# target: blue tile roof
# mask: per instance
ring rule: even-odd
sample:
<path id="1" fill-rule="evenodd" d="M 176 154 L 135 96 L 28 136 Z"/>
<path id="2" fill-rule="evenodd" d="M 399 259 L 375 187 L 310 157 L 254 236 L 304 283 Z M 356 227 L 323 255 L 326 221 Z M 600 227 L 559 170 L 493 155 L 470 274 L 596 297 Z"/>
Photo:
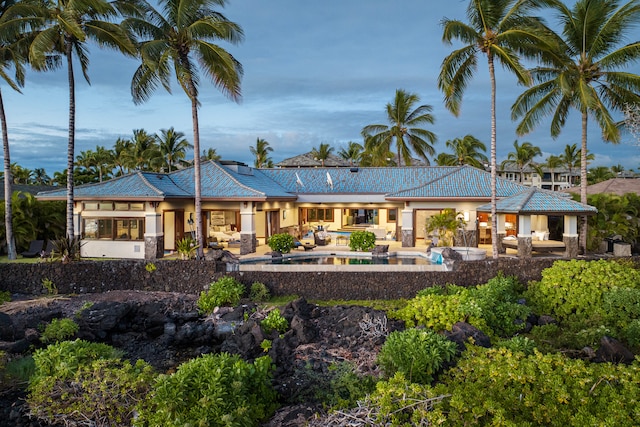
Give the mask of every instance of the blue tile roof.
<path id="1" fill-rule="evenodd" d="M 497 202 L 496 208 L 498 213 L 506 213 L 531 214 L 542 213 L 546 214 L 553 213 L 565 214 L 570 213 L 574 213 L 582 215 L 597 214 L 597 208 L 577 202 L 559 193 L 535 188 L 528 188 L 527 190 L 513 196 L 502 199 Z M 477 208 L 477 210 L 487 212 L 491 210 L 491 204 L 486 204 Z"/>

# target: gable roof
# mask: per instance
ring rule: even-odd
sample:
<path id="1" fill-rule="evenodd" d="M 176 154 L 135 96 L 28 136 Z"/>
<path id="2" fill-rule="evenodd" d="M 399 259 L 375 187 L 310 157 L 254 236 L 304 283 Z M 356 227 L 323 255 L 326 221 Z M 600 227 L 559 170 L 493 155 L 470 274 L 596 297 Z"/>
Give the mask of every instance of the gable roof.
<path id="1" fill-rule="evenodd" d="M 569 214 L 592 215 L 597 213 L 597 209 L 592 206 L 582 204 L 561 193 L 535 188 L 530 188 L 518 194 L 499 200 L 496 205 L 497 213 L 527 214 L 557 214 L 562 215 Z M 477 208 L 478 211 L 487 212 L 491 212 L 491 204 L 486 204 Z"/>
<path id="2" fill-rule="evenodd" d="M 308 152 L 303 154 L 288 158 L 274 165 L 277 167 L 284 168 L 311 167 L 321 167 L 323 166 L 321 161 L 316 159 L 312 152 Z M 333 154 L 329 153 L 328 157 L 324 162 L 324 167 L 349 167 L 351 163 Z"/>

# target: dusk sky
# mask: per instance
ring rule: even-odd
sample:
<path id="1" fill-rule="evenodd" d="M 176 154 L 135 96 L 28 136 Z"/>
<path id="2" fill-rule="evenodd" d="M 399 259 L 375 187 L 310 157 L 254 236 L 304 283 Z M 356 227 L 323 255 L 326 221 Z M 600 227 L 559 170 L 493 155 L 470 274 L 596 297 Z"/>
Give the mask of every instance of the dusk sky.
<path id="1" fill-rule="evenodd" d="M 305 2 L 298 0 L 231 0 L 222 13 L 243 28 L 246 40 L 237 46 L 224 46 L 243 64 L 242 101 L 238 105 L 224 97 L 214 86 L 201 81 L 200 133 L 202 149 L 215 148 L 223 159 L 254 163 L 249 147 L 254 146 L 257 138 L 266 139 L 274 150 L 270 155 L 275 162 L 310 151 L 321 143 L 330 143 L 336 153 L 350 141 L 363 142 L 359 132 L 366 125 L 386 122 L 385 105 L 392 101 L 396 88 L 419 94 L 422 104 L 431 104 L 436 121 L 430 128 L 437 135 L 436 152 L 446 151 L 446 140 L 471 134 L 490 146 L 490 91 L 486 61 L 480 60 L 478 70 L 463 99 L 461 115 L 457 118 L 445 109 L 442 94 L 437 87 L 437 78 L 442 59 L 460 44 L 448 46 L 443 43 L 441 21 L 444 17 L 466 21 L 465 11 L 468 0 L 435 1 L 431 0 L 328 0 L 320 2 Z M 173 95 L 159 88 L 147 103 L 137 106 L 132 103 L 129 86 L 138 61 L 92 46 L 90 53 L 90 86 L 83 80 L 80 67 L 76 67 L 76 154 L 100 145 L 111 149 L 117 138 L 131 138 L 135 129 L 143 129 L 152 134 L 171 127 L 184 133 L 189 141 L 193 140 L 190 104 L 182 89 L 173 81 Z M 50 175 L 65 168 L 68 127 L 68 88 L 65 68 L 52 73 L 29 72 L 23 94 L 16 93 L 3 82 L 1 86 L 8 123 L 12 162 L 31 169 L 43 166 Z M 580 143 L 580 117 L 574 113 L 556 141 L 549 135 L 549 122 L 544 122 L 531 134 L 517 138 L 510 116 L 510 106 L 523 89 L 515 78 L 498 67 L 498 161 L 502 161 L 513 148 L 514 140 L 529 141 L 543 150 L 542 162 L 549 154 L 559 155 L 567 144 Z M 592 126 L 589 131 L 589 150 L 597 156 L 591 166 L 623 165 L 627 169 L 640 169 L 640 149 L 630 135 L 624 135 L 620 145 L 604 143 L 597 128 Z M 640 73 L 640 63 L 628 72 Z"/>

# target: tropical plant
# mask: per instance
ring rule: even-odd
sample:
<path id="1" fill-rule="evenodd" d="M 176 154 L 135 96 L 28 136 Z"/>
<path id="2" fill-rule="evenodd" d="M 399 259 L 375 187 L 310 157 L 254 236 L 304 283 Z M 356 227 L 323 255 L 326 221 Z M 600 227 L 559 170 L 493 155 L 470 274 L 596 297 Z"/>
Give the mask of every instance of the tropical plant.
<path id="1" fill-rule="evenodd" d="M 409 93 L 401 89 L 397 89 L 393 103 L 388 103 L 386 107 L 387 119 L 390 125 L 380 124 L 365 125 L 361 133 L 365 139 L 370 138 L 369 143 L 375 146 L 382 146 L 383 150 L 390 151 L 390 148 L 395 141 L 398 162 L 403 163 L 408 166 L 412 164 L 412 151 L 429 164 L 428 156 L 433 156 L 435 152 L 433 145 L 437 140 L 436 134 L 423 128 L 427 124 L 433 124 L 435 120 L 431 112 L 433 108 L 429 105 L 421 105 L 414 107 L 421 99 L 416 93 Z"/>
<path id="2" fill-rule="evenodd" d="M 531 164 L 534 158 L 542 154 L 542 153 L 539 147 L 535 146 L 529 142 L 523 142 L 521 146 L 516 139 L 513 144 L 515 152 L 508 152 L 507 159 L 502 162 L 501 167 L 503 168 L 510 166 L 515 166 L 519 171 L 521 184 L 523 181 L 524 169 Z"/>
<path id="3" fill-rule="evenodd" d="M 252 301 L 257 302 L 262 302 L 267 301 L 270 297 L 270 292 L 268 288 L 264 283 L 258 282 L 254 282 L 250 288 L 250 292 L 249 297 Z"/>
<path id="4" fill-rule="evenodd" d="M 360 144 L 349 140 L 347 147 L 339 150 L 338 155 L 343 159 L 350 162 L 348 163 L 352 166 L 358 164 L 360 161 L 364 147 Z"/>
<path id="5" fill-rule="evenodd" d="M 270 236 L 268 240 L 268 244 L 272 251 L 276 251 L 285 254 L 289 253 L 294 246 L 294 241 L 293 236 L 287 233 L 278 233 Z"/>
<path id="6" fill-rule="evenodd" d="M 81 258 L 81 248 L 83 244 L 81 240 L 81 236 L 76 236 L 72 239 L 62 237 L 55 240 L 53 244 L 54 248 L 51 254 L 51 260 L 66 263 L 74 261 L 79 261 Z"/>
<path id="7" fill-rule="evenodd" d="M 254 164 L 255 168 L 273 167 L 273 160 L 269 157 L 269 153 L 273 151 L 273 148 L 269 146 L 269 142 L 261 138 L 257 138 L 255 147 L 249 147 L 250 151 L 255 157 Z"/>
<path id="8" fill-rule="evenodd" d="M 5 236 L 7 245 L 8 257 L 11 261 L 17 259 L 17 253 L 13 234 L 12 219 L 12 188 L 10 150 L 6 116 L 2 94 L 0 91 L 0 124 L 2 131 L 4 168 L 4 196 L 5 213 L 4 217 L 5 231 Z M 19 38 L 16 36 L 14 40 L 0 42 L 0 77 L 15 91 L 20 92 L 20 88 L 24 83 L 24 72 L 25 52 L 21 52 L 21 44 L 19 44 Z M 4 15 L 8 7 L 14 4 L 13 0 L 5 1 L 0 4 L 0 20 L 4 20 Z M 10 76 L 9 72 L 12 68 L 14 72 L 14 77 Z"/>
<path id="9" fill-rule="evenodd" d="M 519 96 L 512 108 L 512 118 L 521 120 L 516 132 L 521 135 L 528 133 L 548 115 L 552 115 L 551 126 L 551 136 L 557 137 L 566 123 L 572 108 L 580 113 L 582 125 L 581 148 L 581 202 L 587 204 L 587 133 L 589 116 L 594 119 L 601 131 L 603 140 L 615 143 L 620 141 L 619 126 L 610 113 L 617 111 L 622 112 L 627 104 L 640 105 L 640 76 L 622 70 L 640 61 L 640 40 L 626 44 L 627 37 L 633 37 L 640 20 L 640 5 L 637 0 L 632 0 L 622 4 L 617 0 L 577 0 L 570 9 L 562 0 L 545 0 L 554 9 L 562 26 L 562 34 L 555 34 L 549 63 L 533 69 L 531 73 L 536 84 Z M 583 217 L 583 225 L 580 229 L 580 247 L 586 252 L 586 217 Z"/>
<path id="10" fill-rule="evenodd" d="M 67 152 L 67 193 L 66 236 L 70 239 L 74 238 L 74 224 L 73 219 L 74 193 L 75 123 L 76 116 L 74 64 L 74 54 L 79 61 L 85 80 L 89 83 L 88 70 L 88 47 L 91 41 L 102 47 L 112 48 L 132 56 L 136 54 L 135 46 L 122 27 L 113 21 L 119 14 L 113 3 L 105 0 L 88 0 L 79 2 L 70 1 L 40 2 L 19 2 L 11 8 L 11 17 L 19 22 L 26 21 L 32 28 L 34 35 L 29 51 L 29 61 L 32 67 L 39 71 L 46 71 L 57 67 L 62 64 L 62 57 L 66 62 L 69 91 L 69 132 Z"/>
<path id="11" fill-rule="evenodd" d="M 207 354 L 191 360 L 180 365 L 175 373 L 159 377 L 150 394 L 150 400 L 139 407 L 139 416 L 132 425 L 139 427 L 161 426 L 172 427 L 193 426 L 197 425 L 215 427 L 232 426 L 255 426 L 272 415 L 277 406 L 277 394 L 270 384 L 274 367 L 269 356 L 258 357 L 251 363 L 246 362 L 237 355 L 221 354 Z"/>
<path id="12" fill-rule="evenodd" d="M 635 244 L 640 236 L 640 198 L 637 194 L 629 193 L 623 196 L 604 193 L 588 195 L 588 204 L 597 208 L 597 213 L 589 218 L 587 240 L 587 249 L 591 251 L 596 250 L 605 239 L 614 236 L 618 236 L 625 242 Z"/>
<path id="13" fill-rule="evenodd" d="M 370 135 L 364 135 L 364 150 L 361 154 L 360 159 L 360 165 L 372 167 L 382 167 L 397 166 L 397 164 L 394 153 L 390 151 L 390 147 L 383 144 L 378 144 L 375 138 Z"/>
<path id="14" fill-rule="evenodd" d="M 162 168 L 165 159 L 163 157 L 156 137 L 151 135 L 143 129 L 135 129 L 133 132 L 133 137 L 126 151 L 122 152 L 124 163 L 129 170 L 135 170 L 158 171 Z"/>
<path id="15" fill-rule="evenodd" d="M 270 311 L 267 315 L 260 323 L 260 325 L 268 335 L 271 331 L 276 331 L 281 334 L 285 333 L 289 327 L 289 322 L 281 315 L 280 310 L 276 308 Z"/>
<path id="16" fill-rule="evenodd" d="M 238 304 L 245 291 L 244 285 L 234 278 L 230 276 L 225 276 L 213 283 L 211 283 L 209 289 L 206 291 L 201 292 L 200 296 L 197 302 L 198 309 L 204 314 L 207 315 L 213 313 L 214 309 L 219 306 L 228 305 L 234 306 Z"/>
<path id="17" fill-rule="evenodd" d="M 181 239 L 176 242 L 176 250 L 183 260 L 186 260 L 195 258 L 197 253 L 197 246 L 196 241 L 188 236 Z"/>
<path id="18" fill-rule="evenodd" d="M 483 170 L 488 162 L 488 157 L 483 153 L 486 152 L 486 145 L 472 135 L 465 135 L 464 137 L 446 141 L 445 145 L 453 151 L 453 154 L 445 153 L 440 153 L 436 160 L 437 164 L 443 166 L 463 165 L 467 164 Z"/>
<path id="19" fill-rule="evenodd" d="M 222 47 L 213 42 L 218 41 L 235 44 L 243 39 L 243 33 L 240 26 L 230 21 L 214 7 L 224 7 L 227 0 L 162 0 L 158 2 L 159 9 L 154 8 L 150 3 L 141 0 L 139 9 L 128 16 L 122 24 L 137 36 L 142 63 L 134 74 L 131 87 L 134 102 L 138 104 L 148 100 L 159 84 L 169 91 L 172 68 L 180 85 L 191 102 L 191 113 L 193 125 L 195 208 L 196 240 L 198 244 L 198 258 L 203 257 L 204 237 L 202 228 L 200 139 L 198 114 L 200 77 L 200 72 L 226 95 L 236 102 L 240 97 L 240 80 L 242 73 L 242 65 Z"/>
<path id="20" fill-rule="evenodd" d="M 325 165 L 325 161 L 329 158 L 330 154 L 334 151 L 334 147 L 332 147 L 327 143 L 321 143 L 317 148 L 315 147 L 312 149 L 311 154 L 315 159 L 321 162 L 321 166 L 324 167 Z"/>
<path id="21" fill-rule="evenodd" d="M 129 171 L 127 164 L 126 154 L 131 148 L 132 142 L 129 140 L 121 138 L 118 138 L 115 143 L 112 151 L 113 157 L 113 165 L 118 171 L 118 175 L 124 175 L 125 171 Z"/>
<path id="22" fill-rule="evenodd" d="M 587 174 L 587 181 L 588 185 L 591 185 L 608 180 L 616 176 L 614 172 L 609 168 L 605 166 L 599 166 L 592 168 L 588 169 Z"/>
<path id="23" fill-rule="evenodd" d="M 221 159 L 221 155 L 217 153 L 215 148 L 209 148 L 205 150 L 204 149 L 201 157 L 201 161 L 205 161 L 209 160 L 214 161 L 218 161 Z"/>
<path id="24" fill-rule="evenodd" d="M 440 214 L 433 215 L 426 220 L 425 227 L 426 232 L 430 235 L 432 234 L 438 237 L 439 241 L 437 246 L 453 246 L 454 236 L 459 228 L 464 225 L 464 221 L 461 221 L 454 209 L 448 209 L 450 208 L 442 210 Z"/>
<path id="25" fill-rule="evenodd" d="M 186 140 L 184 133 L 177 131 L 172 127 L 168 129 L 161 129 L 160 135 L 156 134 L 155 139 L 164 162 L 164 166 L 168 172 L 171 172 L 174 166 L 181 163 L 185 158 L 187 149 L 193 149 L 193 145 Z"/>
<path id="26" fill-rule="evenodd" d="M 71 319 L 67 318 L 61 319 L 53 319 L 50 323 L 46 325 L 40 338 L 43 343 L 54 343 L 70 339 L 78 332 L 79 328 L 78 324 Z"/>
<path id="27" fill-rule="evenodd" d="M 374 233 L 369 231 L 353 231 L 350 236 L 349 241 L 349 246 L 352 251 L 366 251 L 370 250 L 375 247 L 376 237 Z"/>
<path id="28" fill-rule="evenodd" d="M 463 47 L 455 50 L 444 59 L 438 79 L 438 86 L 444 93 L 446 108 L 458 117 L 464 91 L 476 71 L 479 54 L 486 55 L 491 86 L 491 131 L 490 154 L 491 182 L 492 254 L 493 258 L 498 258 L 497 219 L 496 209 L 497 197 L 496 143 L 497 139 L 496 120 L 496 92 L 495 61 L 499 62 L 508 70 L 514 73 L 520 83 L 527 85 L 531 83 L 531 77 L 521 62 L 521 57 L 533 57 L 539 55 L 541 49 L 547 45 L 546 32 L 539 18 L 527 16 L 534 2 L 515 0 L 474 0 L 469 2 L 467 9 L 468 23 L 457 20 L 443 19 L 443 41 L 448 44 L 457 39 L 464 43 Z"/>

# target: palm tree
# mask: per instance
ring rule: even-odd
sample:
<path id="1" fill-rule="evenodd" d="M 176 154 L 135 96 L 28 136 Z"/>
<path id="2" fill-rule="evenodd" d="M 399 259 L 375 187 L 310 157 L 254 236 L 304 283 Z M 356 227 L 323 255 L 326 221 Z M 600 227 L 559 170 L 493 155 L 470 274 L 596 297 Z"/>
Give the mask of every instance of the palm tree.
<path id="1" fill-rule="evenodd" d="M 132 83 L 132 95 L 136 104 L 146 101 L 160 82 L 169 92 L 172 68 L 180 85 L 190 100 L 193 126 L 196 237 L 198 244 L 198 257 L 202 258 L 203 254 L 204 238 L 202 229 L 200 142 L 198 117 L 200 72 L 227 96 L 236 102 L 241 98 L 240 81 L 242 74 L 242 66 L 234 57 L 214 41 L 218 40 L 234 44 L 242 41 L 243 33 L 240 26 L 230 21 L 214 8 L 225 6 L 227 0 L 158 0 L 159 10 L 142 0 L 141 14 L 132 14 L 123 24 L 139 37 L 139 47 L 142 63 L 135 73 Z"/>
<path id="2" fill-rule="evenodd" d="M 112 151 L 113 167 L 118 169 L 118 175 L 124 175 L 125 171 L 130 172 L 127 166 L 127 162 L 126 155 L 127 151 L 131 149 L 132 143 L 131 141 L 123 138 L 118 138 L 115 143 Z"/>
<path id="3" fill-rule="evenodd" d="M 323 167 L 325 166 L 325 162 L 329 157 L 329 156 L 335 149 L 327 143 L 320 143 L 319 147 L 317 148 L 314 147 L 311 152 L 312 156 L 317 160 L 321 161 L 321 166 Z"/>
<path id="4" fill-rule="evenodd" d="M 33 180 L 35 184 L 42 185 L 49 185 L 51 180 L 51 179 L 47 174 L 44 168 L 35 168 L 33 172 Z"/>
<path id="5" fill-rule="evenodd" d="M 17 254 L 13 232 L 12 219 L 12 186 L 11 171 L 10 150 L 6 117 L 2 94 L 0 91 L 0 125 L 2 129 L 4 168 L 5 220 L 5 236 L 7 244 L 8 259 L 13 260 L 17 259 Z M 13 42 L 0 42 L 0 75 L 5 82 L 14 90 L 20 92 L 20 88 L 24 83 L 24 52 L 20 52 L 21 45 L 17 39 Z M 4 19 L 5 11 L 15 2 L 11 1 L 4 1 L 0 6 L 0 19 Z M 14 72 L 13 78 L 8 74 L 12 68 Z"/>
<path id="6" fill-rule="evenodd" d="M 257 168 L 268 167 L 268 165 L 273 163 L 271 158 L 269 157 L 269 153 L 273 151 L 273 148 L 269 146 L 269 142 L 261 138 L 257 138 L 255 147 L 249 147 L 250 151 L 255 157 L 254 166 Z"/>
<path id="7" fill-rule="evenodd" d="M 365 126 L 361 132 L 364 138 L 371 137 L 370 142 L 375 145 L 383 145 L 388 151 L 395 140 L 398 161 L 411 166 L 412 150 L 429 164 L 428 155 L 432 156 L 436 153 L 432 145 L 438 140 L 434 133 L 423 128 L 424 124 L 433 124 L 435 120 L 431 113 L 432 106 L 426 105 L 413 106 L 421 100 L 417 94 L 409 93 L 401 89 L 397 89 L 393 103 L 388 103 L 386 107 L 388 120 L 391 125 L 377 124 Z"/>
<path id="8" fill-rule="evenodd" d="M 520 176 L 520 183 L 523 183 L 523 172 L 525 167 L 530 164 L 535 157 L 541 155 L 542 153 L 539 147 L 535 146 L 529 142 L 525 142 L 520 145 L 516 139 L 513 144 L 515 152 L 508 152 L 507 159 L 502 162 L 501 167 L 503 168 L 510 166 L 514 166 L 519 170 Z"/>
<path id="9" fill-rule="evenodd" d="M 112 151 L 107 149 L 103 146 L 96 146 L 96 149 L 94 153 L 94 166 L 98 173 L 99 178 L 99 182 L 102 182 L 105 177 L 109 177 L 113 170 L 113 166 L 114 160 Z"/>
<path id="10" fill-rule="evenodd" d="M 466 45 L 454 51 L 444 59 L 438 79 L 438 85 L 444 94 L 446 107 L 457 117 L 460 112 L 460 106 L 464 92 L 477 67 L 478 55 L 486 55 L 491 86 L 491 141 L 490 145 L 491 185 L 492 245 L 493 259 L 498 257 L 497 235 L 496 194 L 497 173 L 496 168 L 496 95 L 495 62 L 499 62 L 516 76 L 519 82 L 526 85 L 531 84 L 531 77 L 520 60 L 521 56 L 529 57 L 538 55 L 547 44 L 544 28 L 540 19 L 526 15 L 535 4 L 522 0 L 474 0 L 469 2 L 467 9 L 468 23 L 457 20 L 443 19 L 443 41 L 449 44 L 456 38 Z"/>
<path id="11" fill-rule="evenodd" d="M 553 50 L 553 60 L 547 65 L 532 69 L 532 76 L 537 84 L 520 95 L 511 109 L 513 118 L 523 118 L 517 129 L 518 134 L 527 134 L 548 115 L 552 114 L 551 135 L 556 138 L 565 124 L 571 110 L 575 109 L 580 113 L 582 122 L 581 156 L 581 202 L 587 204 L 587 127 L 589 115 L 594 119 L 602 131 L 602 139 L 614 143 L 620 142 L 619 128 L 611 115 L 612 111 L 623 111 L 627 104 L 640 105 L 640 76 L 621 70 L 640 60 L 640 41 L 623 44 L 626 38 L 635 34 L 640 20 L 640 5 L 638 0 L 631 0 L 620 6 L 619 0 L 578 0 L 570 10 L 561 0 L 545 0 L 556 11 L 563 26 L 562 35 L 556 35 L 557 49 Z M 580 234 L 580 247 L 586 252 L 586 217 L 583 218 Z"/>
<path id="12" fill-rule="evenodd" d="M 592 185 L 597 183 L 602 182 L 615 177 L 615 175 L 610 168 L 603 166 L 593 168 L 589 169 L 587 176 L 588 185 Z"/>
<path id="13" fill-rule="evenodd" d="M 360 165 L 372 167 L 380 167 L 397 166 L 394 153 L 389 150 L 389 146 L 382 144 L 378 144 L 372 136 L 368 135 L 364 135 L 364 150 L 361 154 L 360 159 Z"/>
<path id="14" fill-rule="evenodd" d="M 186 156 L 187 149 L 193 149 L 193 145 L 186 140 L 184 133 L 175 131 L 173 127 L 167 129 L 162 129 L 160 135 L 156 134 L 155 137 L 156 141 L 159 145 L 159 149 L 169 173 L 172 171 L 172 166 L 183 161 Z"/>
<path id="15" fill-rule="evenodd" d="M 201 161 L 217 161 L 221 160 L 221 155 L 218 154 L 215 148 L 210 148 L 206 150 L 203 150 L 203 152 L 201 156 Z"/>
<path id="16" fill-rule="evenodd" d="M 563 161 L 561 156 L 551 155 L 546 158 L 544 163 L 540 164 L 531 163 L 532 166 L 540 176 L 542 178 L 544 177 L 545 169 L 549 171 L 551 180 L 551 189 L 555 191 L 555 169 L 563 165 Z"/>
<path id="17" fill-rule="evenodd" d="M 29 61 L 33 68 L 39 71 L 46 71 L 61 65 L 63 57 L 66 61 L 69 90 L 69 116 L 67 162 L 67 189 L 66 234 L 69 239 L 74 238 L 73 212 L 74 198 L 73 191 L 74 187 L 75 127 L 76 106 L 75 101 L 75 81 L 73 63 L 73 56 L 77 57 L 86 81 L 89 82 L 88 71 L 88 44 L 95 41 L 100 47 L 107 47 L 115 49 L 132 56 L 136 54 L 135 46 L 126 33 L 114 20 L 119 14 L 113 4 L 106 0 L 62 1 L 63 0 L 36 3 L 18 2 L 12 9 L 12 15 L 17 21 L 28 19 L 34 32 L 33 39 L 29 51 Z"/>
<path id="18" fill-rule="evenodd" d="M 364 148 L 361 144 L 351 141 L 350 140 L 347 147 L 340 150 L 338 154 L 341 158 L 349 162 L 351 166 L 360 162 Z"/>
<path id="19" fill-rule="evenodd" d="M 577 144 L 567 144 L 565 147 L 563 152 L 560 156 L 563 165 L 568 169 L 569 173 L 569 182 L 570 186 L 573 186 L 573 171 L 575 168 L 580 166 L 581 154 L 580 150 L 577 148 Z"/>
<path id="20" fill-rule="evenodd" d="M 137 129 L 133 131 L 134 136 L 128 149 L 123 153 L 124 163 L 129 170 L 135 170 L 158 171 L 162 166 L 164 160 L 155 137 L 149 134 L 143 129 Z"/>
<path id="21" fill-rule="evenodd" d="M 443 165 L 462 165 L 467 164 L 480 169 L 484 169 L 485 165 L 489 161 L 484 152 L 486 152 L 486 145 L 472 135 L 466 135 L 464 137 L 446 141 L 445 146 L 453 150 L 453 154 L 445 153 L 441 153 L 438 157 L 438 164 Z"/>

